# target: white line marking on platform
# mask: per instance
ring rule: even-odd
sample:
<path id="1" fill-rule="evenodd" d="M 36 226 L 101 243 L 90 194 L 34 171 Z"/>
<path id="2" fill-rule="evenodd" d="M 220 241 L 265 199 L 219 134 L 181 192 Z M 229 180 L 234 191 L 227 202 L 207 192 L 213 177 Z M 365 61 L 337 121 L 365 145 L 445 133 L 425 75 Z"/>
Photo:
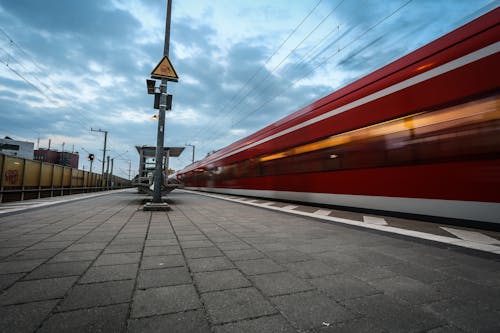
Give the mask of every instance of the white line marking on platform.
<path id="1" fill-rule="evenodd" d="M 315 211 L 314 214 L 319 215 L 327 216 L 333 211 L 329 210 L 323 210 L 322 209 Z"/>
<path id="2" fill-rule="evenodd" d="M 272 206 L 268 206 L 256 203 L 232 200 L 222 196 L 214 194 L 210 194 L 196 191 L 186 190 L 178 190 L 186 192 L 219 199 L 255 206 L 283 212 L 293 212 L 294 214 L 308 217 L 351 225 L 369 229 L 377 230 L 386 232 L 396 234 L 448 244 L 452 245 L 496 254 L 500 254 L 500 247 L 498 246 L 460 239 L 421 232 L 412 230 L 402 229 L 385 225 L 372 224 L 333 216 L 328 216 L 318 215 L 293 209 L 299 207 L 291 205 L 283 207 Z"/>
<path id="3" fill-rule="evenodd" d="M 365 223 L 379 225 L 388 225 L 388 224 L 385 219 L 379 217 L 369 216 L 363 216 L 363 220 Z"/>
<path id="4" fill-rule="evenodd" d="M 478 232 L 475 232 L 459 229 L 444 227 L 439 227 L 442 229 L 464 240 L 469 241 L 485 244 L 494 245 L 500 245 L 500 241 L 496 239 Z"/>
<path id="5" fill-rule="evenodd" d="M 11 206 L 6 207 L 1 204 L 0 207 L 0 215 L 3 214 L 26 210 L 30 209 L 43 207 L 50 206 L 63 203 L 76 201 L 91 198 L 97 197 L 109 194 L 129 191 L 132 189 L 128 188 L 126 189 L 114 190 L 110 191 L 94 192 L 92 193 L 71 195 L 56 197 L 52 197 L 50 201 L 48 198 L 45 200 L 33 200 L 30 205 L 16 206 L 15 207 Z"/>

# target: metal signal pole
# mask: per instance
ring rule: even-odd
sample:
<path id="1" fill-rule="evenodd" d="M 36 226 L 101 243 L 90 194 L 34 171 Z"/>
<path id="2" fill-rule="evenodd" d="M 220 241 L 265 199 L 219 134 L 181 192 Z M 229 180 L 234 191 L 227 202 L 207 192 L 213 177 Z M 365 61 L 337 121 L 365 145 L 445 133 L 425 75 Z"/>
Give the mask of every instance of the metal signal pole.
<path id="1" fill-rule="evenodd" d="M 100 130 L 102 129 L 95 130 L 91 128 L 91 131 L 95 132 L 99 132 L 104 133 L 104 145 L 103 149 L 102 168 L 102 174 L 101 172 L 102 178 L 102 182 L 101 184 L 104 188 L 105 184 L 104 170 L 105 168 L 106 155 L 107 137 L 108 131 Z"/>
<path id="2" fill-rule="evenodd" d="M 163 179 L 163 156 L 165 120 L 165 115 L 167 100 L 167 79 L 162 79 L 160 86 L 160 104 L 158 121 L 157 142 L 155 157 L 155 169 L 154 178 L 153 203 L 162 203 L 161 192 L 161 186 Z M 169 53 L 170 30 L 171 20 L 171 12 L 172 0 L 167 0 L 166 26 L 165 31 L 164 50 L 163 55 L 168 57 Z"/>

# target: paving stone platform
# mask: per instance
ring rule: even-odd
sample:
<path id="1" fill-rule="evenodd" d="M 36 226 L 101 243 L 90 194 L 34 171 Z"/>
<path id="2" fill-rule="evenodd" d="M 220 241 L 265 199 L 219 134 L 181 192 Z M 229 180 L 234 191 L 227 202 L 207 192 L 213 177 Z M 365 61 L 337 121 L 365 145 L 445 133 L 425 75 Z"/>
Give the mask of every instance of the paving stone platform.
<path id="1" fill-rule="evenodd" d="M 282 213 L 178 191 L 169 195 L 172 210 L 167 212 L 146 212 L 139 209 L 144 197 L 131 190 L 63 204 L 0 216 L 0 332 L 315 332 L 500 332 L 500 256 L 482 254 L 450 246 Z"/>

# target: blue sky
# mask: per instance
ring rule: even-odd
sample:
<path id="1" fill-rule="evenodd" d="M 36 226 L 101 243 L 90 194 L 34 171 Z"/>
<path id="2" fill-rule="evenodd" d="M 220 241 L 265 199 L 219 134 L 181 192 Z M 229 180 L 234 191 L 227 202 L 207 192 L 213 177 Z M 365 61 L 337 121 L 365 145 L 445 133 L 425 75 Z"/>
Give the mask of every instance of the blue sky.
<path id="1" fill-rule="evenodd" d="M 219 149 L 281 118 L 423 45 L 498 6 L 499 0 L 254 0 L 250 1 L 218 0 L 173 0 L 170 58 L 180 78 L 179 83 L 169 83 L 168 92 L 173 95 L 173 110 L 167 113 L 165 145 L 182 146 L 188 143 L 196 145 L 196 159 L 200 159 L 211 151 Z M 134 176 L 138 161 L 135 145 L 156 145 L 157 124 L 152 118 L 154 113 L 152 95 L 147 95 L 145 80 L 162 57 L 164 36 L 166 1 L 140 0 L 0 0 L 0 136 L 35 142 L 40 138 L 40 147 L 46 148 L 50 138 L 54 149 L 76 150 L 81 153 L 80 168 L 89 168 L 85 150 L 101 157 L 103 136 L 90 128 L 108 130 L 110 157 L 115 157 L 115 173 L 127 178 L 130 159 Z M 188 147 L 181 157 L 170 161 L 175 170 L 190 164 L 192 147 Z M 102 169 L 97 160 L 94 171 Z"/>

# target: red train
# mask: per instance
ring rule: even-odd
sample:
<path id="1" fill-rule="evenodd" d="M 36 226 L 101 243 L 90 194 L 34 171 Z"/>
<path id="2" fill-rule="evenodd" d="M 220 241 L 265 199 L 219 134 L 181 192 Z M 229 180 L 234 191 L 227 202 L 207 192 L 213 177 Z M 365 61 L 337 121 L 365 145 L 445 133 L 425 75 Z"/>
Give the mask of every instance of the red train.
<path id="1" fill-rule="evenodd" d="M 478 221 L 500 223 L 500 53 L 500 7 L 357 81 L 187 167 L 178 174 L 179 179 L 190 189 L 296 201 Z"/>

